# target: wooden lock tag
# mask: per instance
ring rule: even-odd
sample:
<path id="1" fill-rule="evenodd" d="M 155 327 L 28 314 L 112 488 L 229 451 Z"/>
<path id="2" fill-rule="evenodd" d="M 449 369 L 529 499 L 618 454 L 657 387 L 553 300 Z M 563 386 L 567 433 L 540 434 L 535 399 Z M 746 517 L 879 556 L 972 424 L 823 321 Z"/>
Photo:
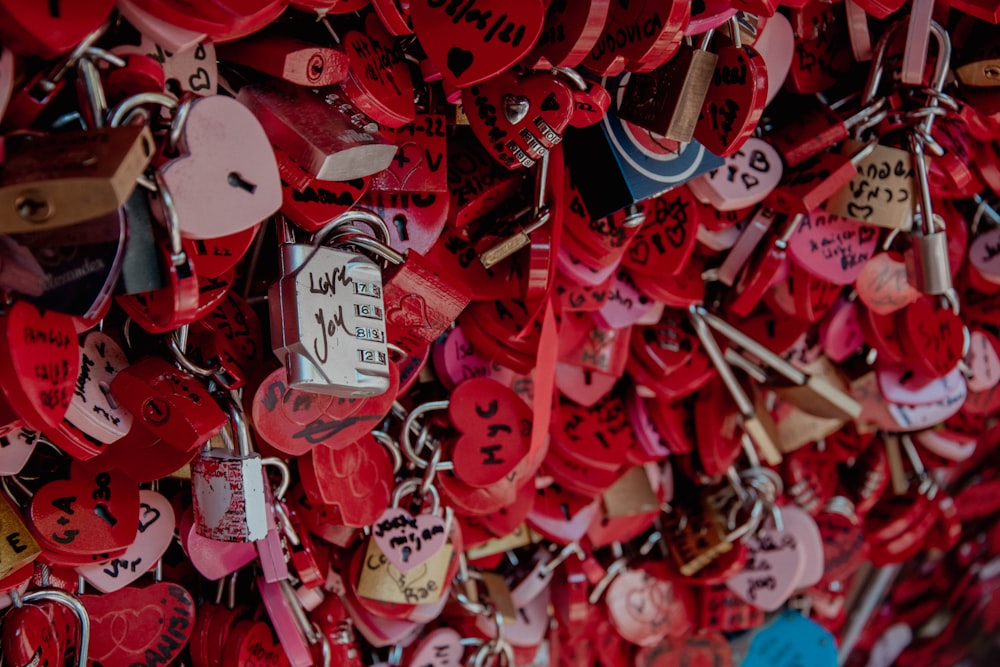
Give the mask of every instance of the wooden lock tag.
<path id="1" fill-rule="evenodd" d="M 103 216 L 123 206 L 135 187 L 137 177 L 141 175 L 152 158 L 155 146 L 150 130 L 143 126 L 123 126 L 37 137 L 5 138 L 3 145 L 6 160 L 0 167 L 0 210 L 5 211 L 0 228 L 3 233 L 31 232 L 70 225 Z"/>
<path id="2" fill-rule="evenodd" d="M 905 230 L 910 227 L 915 210 L 916 198 L 912 190 L 914 175 L 912 157 L 909 151 L 878 144 L 871 153 L 856 162 L 857 176 L 830 198 L 824 206 L 827 212 L 864 223 L 895 230 Z M 845 154 L 855 155 L 864 148 L 864 144 L 856 141 L 845 141 L 842 149 Z"/>
<path id="3" fill-rule="evenodd" d="M 426 604 L 437 602 L 449 586 L 445 578 L 452 556 L 453 548 L 450 542 L 445 544 L 432 558 L 406 573 L 400 571 L 390 563 L 379 547 L 375 540 L 369 540 L 366 554 L 357 585 L 357 594 L 363 597 L 388 603 L 409 604 L 419 603 Z"/>
<path id="4" fill-rule="evenodd" d="M 0 494 L 0 580 L 16 570 L 30 563 L 41 553 L 41 549 L 22 520 L 21 516 L 5 495 Z"/>

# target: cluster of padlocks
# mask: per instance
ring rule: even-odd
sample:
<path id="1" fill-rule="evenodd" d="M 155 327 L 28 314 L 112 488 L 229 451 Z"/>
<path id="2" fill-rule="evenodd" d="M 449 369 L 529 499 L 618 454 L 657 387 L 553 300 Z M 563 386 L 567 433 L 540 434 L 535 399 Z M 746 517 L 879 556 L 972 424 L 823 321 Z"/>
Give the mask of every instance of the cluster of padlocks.
<path id="1" fill-rule="evenodd" d="M 8 667 L 509 666 L 860 667 L 995 664 L 1000 582 L 1000 429 L 1000 3 L 978 0 L 0 0 L 0 649 Z"/>

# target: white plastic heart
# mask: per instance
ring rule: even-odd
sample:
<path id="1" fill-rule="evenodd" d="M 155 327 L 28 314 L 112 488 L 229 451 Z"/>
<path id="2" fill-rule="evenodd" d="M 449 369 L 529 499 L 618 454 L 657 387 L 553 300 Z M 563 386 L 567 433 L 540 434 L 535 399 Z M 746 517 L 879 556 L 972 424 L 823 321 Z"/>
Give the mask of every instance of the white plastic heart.
<path id="1" fill-rule="evenodd" d="M 763 201 L 780 182 L 783 172 L 783 165 L 780 155 L 772 146 L 762 139 L 751 137 L 738 151 L 726 158 L 724 165 L 688 182 L 687 185 L 696 198 L 703 203 L 711 205 L 721 211 L 726 211 L 751 207 Z"/>
<path id="2" fill-rule="evenodd" d="M 751 45 L 758 52 L 765 62 L 768 79 L 766 105 L 770 103 L 781 89 L 790 69 L 795 53 L 795 38 L 792 26 L 787 18 L 783 14 L 775 12 L 772 16 L 767 17 L 763 27 L 756 39 Z"/>
<path id="3" fill-rule="evenodd" d="M 785 528 L 784 530 L 762 529 L 745 541 L 749 551 L 749 557 L 743 570 L 725 582 L 731 591 L 750 605 L 769 612 L 778 610 L 792 595 L 798 587 L 805 568 L 806 553 L 795 534 Z"/>
<path id="4" fill-rule="evenodd" d="M 107 561 L 76 567 L 77 572 L 89 583 L 103 593 L 114 592 L 132 583 L 155 566 L 171 543 L 176 525 L 174 512 L 171 504 L 164 496 L 152 490 L 140 489 L 140 510 L 138 520 L 138 532 L 135 539 L 122 556 Z"/>
<path id="5" fill-rule="evenodd" d="M 133 420 L 132 413 L 112 399 L 109 389 L 111 383 L 118 373 L 128 365 L 126 354 L 114 339 L 100 331 L 90 331 L 80 345 L 80 369 L 74 391 L 65 419 L 89 436 L 105 444 L 115 442 L 125 436 L 131 428 Z"/>
<path id="6" fill-rule="evenodd" d="M 249 229 L 278 210 L 282 200 L 280 176 L 271 144 L 255 115 L 235 99 L 223 95 L 194 99 L 182 128 L 178 149 L 182 154 L 161 167 L 162 176 L 171 196 L 183 236 L 194 239 L 213 238 L 237 233 Z"/>
<path id="7" fill-rule="evenodd" d="M 970 391 L 975 392 L 987 391 L 995 387 L 1000 381 L 1000 355 L 998 351 L 995 337 L 988 333 L 978 329 L 971 331 L 969 352 L 965 360 L 971 372 L 968 378 L 968 386 Z"/>
<path id="8" fill-rule="evenodd" d="M 162 64 L 165 77 L 167 90 L 178 95 L 183 92 L 191 92 L 200 96 L 216 95 L 219 80 L 215 46 L 211 41 L 203 41 L 180 50 L 165 49 L 148 36 L 143 35 L 138 45 L 122 45 L 111 50 L 117 55 L 142 54 L 153 58 Z"/>
<path id="9" fill-rule="evenodd" d="M 26 427 L 20 419 L 0 428 L 0 476 L 15 475 L 19 473 L 30 458 L 40 438 L 44 437 L 41 433 Z"/>

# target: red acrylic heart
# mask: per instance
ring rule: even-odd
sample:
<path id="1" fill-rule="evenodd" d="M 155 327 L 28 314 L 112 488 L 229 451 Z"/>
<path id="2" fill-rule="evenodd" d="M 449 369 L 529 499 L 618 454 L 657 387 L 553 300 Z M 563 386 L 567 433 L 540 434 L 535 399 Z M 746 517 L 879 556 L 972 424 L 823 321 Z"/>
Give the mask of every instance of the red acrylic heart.
<path id="1" fill-rule="evenodd" d="M 455 443 L 452 455 L 456 474 L 462 481 L 473 486 L 488 486 L 497 482 L 513 470 L 528 453 L 530 447 L 532 411 L 526 403 L 510 388 L 492 379 L 478 378 L 460 383 L 453 392 L 450 399 L 449 412 L 452 423 L 462 434 Z"/>
<path id="2" fill-rule="evenodd" d="M 179 585 L 163 582 L 142 589 L 127 587 L 114 593 L 97 596 L 85 595 L 80 598 L 90 615 L 91 627 L 90 660 L 106 667 L 128 667 L 135 664 L 145 664 L 155 659 L 158 664 L 169 664 L 177 658 L 186 646 L 193 630 L 195 614 L 194 601 L 190 593 Z"/>
<path id="3" fill-rule="evenodd" d="M 479 0 L 476 4 L 445 3 L 438 0 L 415 0 L 409 3 L 409 13 L 416 33 L 431 62 L 436 65 L 447 83 L 455 87 L 464 87 L 486 80 L 508 69 L 531 50 L 539 38 L 545 17 L 545 6 L 542 0 L 527 0 L 513 4 L 499 0 Z"/>
<path id="4" fill-rule="evenodd" d="M 51 620 L 41 608 L 33 605 L 25 605 L 11 609 L 5 616 L 2 631 L 2 646 L 5 664 L 15 667 L 28 667 L 32 665 L 63 665 L 63 647 L 62 638 L 58 636 Z"/>
<path id="5" fill-rule="evenodd" d="M 713 154 L 724 157 L 734 154 L 752 134 L 762 114 L 767 94 L 767 71 L 763 60 L 753 48 L 748 46 L 739 47 L 731 46 L 718 49 L 718 59 L 712 81 L 694 132 L 695 138 Z"/>
<path id="6" fill-rule="evenodd" d="M 391 459 L 385 448 L 370 435 L 366 435 L 356 442 L 337 450 L 325 446 L 317 447 L 299 459 L 299 470 L 303 488 L 311 501 L 336 508 L 344 525 L 356 527 L 370 526 L 389 505 L 393 484 L 393 468 Z"/>
<path id="7" fill-rule="evenodd" d="M 962 358 L 965 341 L 965 331 L 961 318 L 950 309 L 937 302 L 931 297 L 924 296 L 908 306 L 897 318 L 901 340 L 905 349 L 924 371 L 933 377 L 943 377 L 951 371 Z"/>

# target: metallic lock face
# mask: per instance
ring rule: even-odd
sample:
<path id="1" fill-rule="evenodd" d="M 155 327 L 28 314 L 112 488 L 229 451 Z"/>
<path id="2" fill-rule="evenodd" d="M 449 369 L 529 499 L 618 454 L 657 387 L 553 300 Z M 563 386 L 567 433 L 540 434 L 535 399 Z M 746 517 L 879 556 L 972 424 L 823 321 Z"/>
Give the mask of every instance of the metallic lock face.
<path id="1" fill-rule="evenodd" d="M 911 247 L 905 254 L 908 281 L 916 288 L 925 294 L 936 295 L 948 294 L 953 288 L 949 260 L 947 235 L 944 231 L 945 224 L 939 215 L 933 214 L 934 222 L 931 226 L 932 232 L 928 234 L 911 232 Z"/>
<path id="2" fill-rule="evenodd" d="M 264 539 L 267 534 L 267 514 L 261 455 L 251 451 L 249 428 L 238 404 L 231 400 L 228 408 L 234 433 L 238 443 L 238 453 L 229 449 L 213 448 L 202 451 L 191 463 L 191 475 L 193 506 L 196 531 L 201 536 L 224 542 L 249 542 Z"/>
<path id="3" fill-rule="evenodd" d="M 286 364 L 290 388 L 317 393 L 345 397 L 364 397 L 380 395 L 389 389 L 389 378 L 381 268 L 365 255 L 329 247 L 286 243 L 281 250 L 282 277 L 270 289 L 269 298 L 275 354 Z M 385 227 L 377 216 L 351 211 L 335 220 L 327 228 L 342 235 L 348 223 L 359 220 L 368 224 L 379 234 Z M 349 232 L 352 244 L 357 241 L 358 232 Z"/>

